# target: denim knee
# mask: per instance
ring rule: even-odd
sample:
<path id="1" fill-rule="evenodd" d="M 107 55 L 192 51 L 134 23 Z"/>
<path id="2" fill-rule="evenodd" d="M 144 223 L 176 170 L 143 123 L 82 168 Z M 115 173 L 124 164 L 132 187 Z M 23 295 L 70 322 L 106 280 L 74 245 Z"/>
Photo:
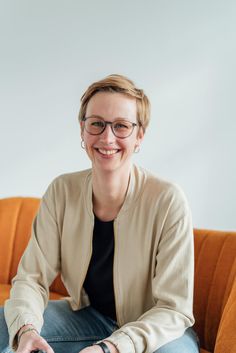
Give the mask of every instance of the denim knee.
<path id="1" fill-rule="evenodd" d="M 183 336 L 170 342 L 156 350 L 154 353 L 199 353 L 200 349 L 199 348 L 199 341 L 197 336 L 195 332 L 192 328 L 188 328 L 185 332 Z"/>
<path id="2" fill-rule="evenodd" d="M 11 349 L 9 347 L 9 338 L 8 331 L 4 315 L 4 308 L 2 307 L 0 307 L 0 353 L 10 353 L 11 351 Z"/>

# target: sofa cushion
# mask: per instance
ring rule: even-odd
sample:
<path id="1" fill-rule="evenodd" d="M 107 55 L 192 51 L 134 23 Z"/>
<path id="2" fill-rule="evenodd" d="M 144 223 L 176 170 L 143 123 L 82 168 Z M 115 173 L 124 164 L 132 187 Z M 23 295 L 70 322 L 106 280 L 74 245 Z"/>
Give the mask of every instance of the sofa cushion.
<path id="1" fill-rule="evenodd" d="M 11 286 L 8 284 L 0 284 L 0 306 L 3 306 L 5 301 L 5 300 L 9 298 L 10 290 Z"/>

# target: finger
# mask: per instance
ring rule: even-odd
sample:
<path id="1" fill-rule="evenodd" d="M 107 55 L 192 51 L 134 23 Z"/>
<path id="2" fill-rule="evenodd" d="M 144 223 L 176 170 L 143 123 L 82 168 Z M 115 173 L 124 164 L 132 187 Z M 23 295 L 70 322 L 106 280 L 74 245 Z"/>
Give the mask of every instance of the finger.
<path id="1" fill-rule="evenodd" d="M 47 344 L 43 344 L 45 345 L 39 345 L 41 346 L 36 349 L 32 350 L 30 350 L 30 353 L 54 353 L 54 352 L 51 346 Z"/>
<path id="2" fill-rule="evenodd" d="M 36 352 L 41 353 L 54 353 L 54 352 L 51 346 L 43 339 L 42 342 L 41 340 L 39 345 L 38 343 L 37 349 L 35 349 Z"/>
<path id="3" fill-rule="evenodd" d="M 31 352 L 38 353 L 54 353 L 53 349 L 52 348 L 43 338 L 39 336 L 38 339 L 24 347 L 23 349 L 22 348 L 15 353 L 33 353 Z"/>

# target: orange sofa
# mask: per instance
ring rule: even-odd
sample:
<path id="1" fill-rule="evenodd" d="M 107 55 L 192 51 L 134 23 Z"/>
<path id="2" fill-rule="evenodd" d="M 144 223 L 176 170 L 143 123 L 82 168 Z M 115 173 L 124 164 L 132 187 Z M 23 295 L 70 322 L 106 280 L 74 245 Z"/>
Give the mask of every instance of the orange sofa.
<path id="1" fill-rule="evenodd" d="M 195 253 L 195 281 L 194 300 L 195 328 L 199 336 L 201 345 L 201 353 L 236 353 L 236 232 L 227 232 L 194 229 Z M 18 262 L 27 244 L 29 237 L 33 218 L 39 206 L 40 199 L 19 197 L 15 198 L 0 199 L 0 305 L 3 305 L 5 300 L 9 297 L 12 277 L 16 274 Z M 59 299 L 68 294 L 59 277 L 54 282 L 50 288 L 50 299 Z"/>

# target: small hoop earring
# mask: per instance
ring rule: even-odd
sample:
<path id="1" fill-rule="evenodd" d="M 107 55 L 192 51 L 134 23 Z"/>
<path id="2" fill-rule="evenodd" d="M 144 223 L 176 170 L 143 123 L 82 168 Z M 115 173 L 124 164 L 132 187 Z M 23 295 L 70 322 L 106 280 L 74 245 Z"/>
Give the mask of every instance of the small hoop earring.
<path id="1" fill-rule="evenodd" d="M 84 140 L 81 140 L 81 145 L 82 149 L 85 149 L 85 145 Z"/>
<path id="2" fill-rule="evenodd" d="M 139 153 L 140 149 L 140 147 L 141 146 L 137 145 L 134 150 L 134 153 Z"/>

